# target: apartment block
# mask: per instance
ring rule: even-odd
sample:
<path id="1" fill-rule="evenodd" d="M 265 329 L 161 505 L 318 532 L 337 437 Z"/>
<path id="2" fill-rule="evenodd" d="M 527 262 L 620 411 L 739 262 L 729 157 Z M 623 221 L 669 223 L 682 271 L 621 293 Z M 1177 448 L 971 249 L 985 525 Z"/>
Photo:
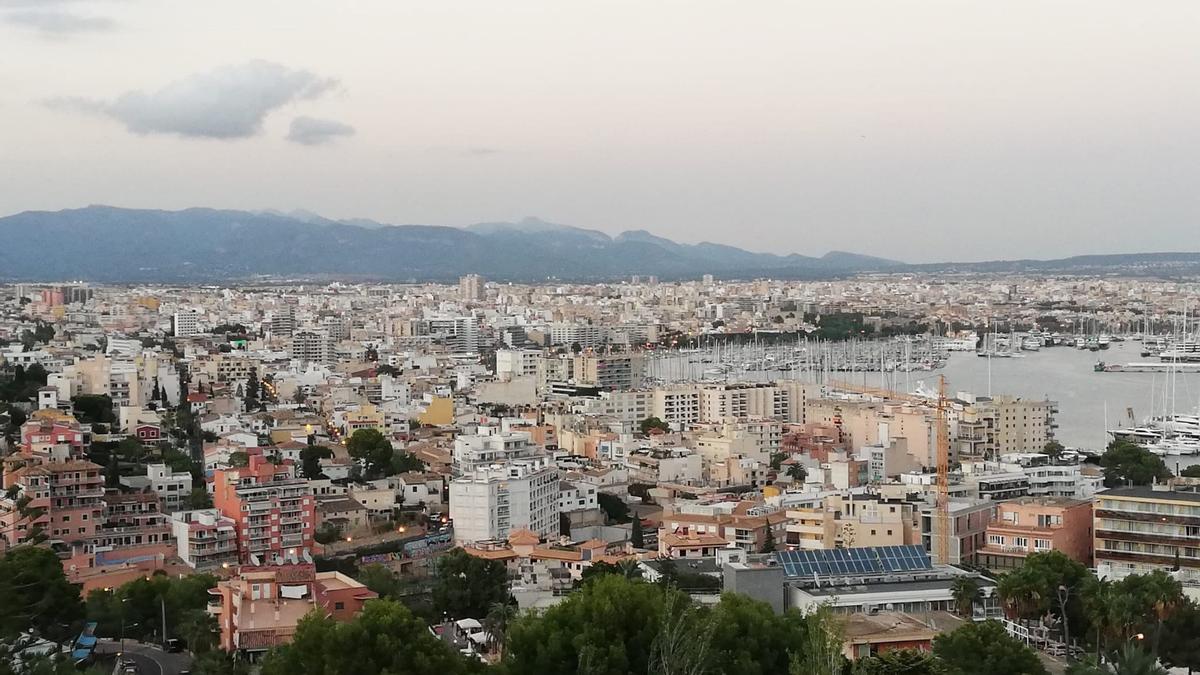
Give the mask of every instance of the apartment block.
<path id="1" fill-rule="evenodd" d="M 559 496 L 558 470 L 548 457 L 529 457 L 476 468 L 449 482 L 450 516 L 454 522 L 455 541 L 460 544 L 481 541 L 505 539 L 513 530 L 527 528 L 542 537 L 552 536 L 558 532 Z"/>
<path id="2" fill-rule="evenodd" d="M 1090 568 L 1092 561 L 1093 537 L 1092 501 L 1058 497 L 1024 497 L 999 503 L 996 508 L 995 520 L 986 528 L 987 544 L 977 554 L 976 564 L 991 570 L 1005 570 L 1020 567 L 1029 554 L 1057 550 Z"/>
<path id="3" fill-rule="evenodd" d="M 289 643 L 295 634 L 299 621 L 314 610 L 340 621 L 348 621 L 361 611 L 365 602 L 378 596 L 359 582 L 339 572 L 317 572 L 314 563 L 292 556 L 283 564 L 241 567 L 233 577 L 220 582 L 208 593 L 215 598 L 209 606 L 209 613 L 215 617 L 220 631 L 220 647 L 227 651 L 241 653 L 252 660 L 271 648 Z"/>
<path id="4" fill-rule="evenodd" d="M 23 543 L 37 528 L 50 540 L 68 543 L 85 542 L 93 538 L 103 519 L 104 479 L 101 466 L 83 459 L 61 462 L 34 463 L 12 469 L 4 475 L 5 494 L 0 497 L 0 535 L 9 546 Z M 19 503 L 23 497 L 29 497 L 26 512 L 36 510 L 35 517 L 22 516 Z M 7 494 L 9 489 L 13 490 L 12 497 Z"/>
<path id="5" fill-rule="evenodd" d="M 171 515 L 171 528 L 177 549 L 176 554 L 187 564 L 197 571 L 211 570 L 238 564 L 237 535 L 237 523 L 233 519 L 222 515 L 218 509 L 208 509 L 176 512 Z"/>
<path id="6" fill-rule="evenodd" d="M 312 549 L 316 518 L 314 497 L 308 481 L 295 477 L 292 463 L 286 460 L 280 465 L 272 464 L 260 455 L 251 455 L 248 467 L 217 470 L 214 475 L 214 507 L 236 523 L 239 560 L 246 564 L 256 557 L 260 564 L 292 552 Z"/>
<path id="7" fill-rule="evenodd" d="M 1095 509 L 1094 536 L 1094 558 L 1097 571 L 1100 575 L 1118 579 L 1131 574 L 1143 574 L 1156 570 L 1179 569 L 1178 576 L 1183 580 L 1200 582 L 1200 479 L 1176 479 L 1169 484 L 1110 489 L 1097 495 Z"/>

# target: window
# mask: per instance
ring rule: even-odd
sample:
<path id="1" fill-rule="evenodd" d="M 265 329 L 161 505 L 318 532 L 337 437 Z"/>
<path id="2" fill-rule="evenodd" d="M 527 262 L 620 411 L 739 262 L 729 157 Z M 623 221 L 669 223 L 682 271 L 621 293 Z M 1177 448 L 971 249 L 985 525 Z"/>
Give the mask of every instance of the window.
<path id="1" fill-rule="evenodd" d="M 345 603 L 343 602 L 335 602 L 334 606 L 335 610 L 344 610 L 345 608 Z"/>
<path id="2" fill-rule="evenodd" d="M 988 535 L 988 543 L 995 545 L 1005 545 L 1006 541 L 1006 537 L 999 535 Z"/>
<path id="3" fill-rule="evenodd" d="M 1014 544 L 1019 547 L 1023 548 L 1028 547 L 1028 538 L 1024 537 L 1014 537 Z"/>
<path id="4" fill-rule="evenodd" d="M 1035 549 L 1041 551 L 1051 550 L 1052 546 L 1051 541 L 1046 539 L 1035 539 L 1034 544 Z"/>

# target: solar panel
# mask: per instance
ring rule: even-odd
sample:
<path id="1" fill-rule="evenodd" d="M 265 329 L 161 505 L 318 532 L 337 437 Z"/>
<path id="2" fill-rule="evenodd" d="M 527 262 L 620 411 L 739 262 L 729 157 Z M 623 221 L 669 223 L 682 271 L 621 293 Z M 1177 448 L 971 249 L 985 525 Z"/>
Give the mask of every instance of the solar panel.
<path id="1" fill-rule="evenodd" d="M 787 577 L 792 578 L 818 576 L 837 576 L 872 575 L 930 569 L 932 564 L 927 552 L 919 545 L 900 546 L 861 547 L 845 549 L 781 551 L 775 554 Z"/>

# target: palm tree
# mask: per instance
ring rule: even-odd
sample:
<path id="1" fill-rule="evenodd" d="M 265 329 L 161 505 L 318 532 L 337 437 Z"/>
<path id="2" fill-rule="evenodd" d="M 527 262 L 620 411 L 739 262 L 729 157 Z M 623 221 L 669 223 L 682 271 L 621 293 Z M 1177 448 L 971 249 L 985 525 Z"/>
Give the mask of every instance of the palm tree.
<path id="1" fill-rule="evenodd" d="M 796 482 L 802 483 L 806 480 L 807 474 L 807 470 L 805 466 L 797 462 L 790 465 L 787 469 L 786 474 Z"/>
<path id="2" fill-rule="evenodd" d="M 483 623 L 493 645 L 497 650 L 499 655 L 502 656 L 507 637 L 507 632 L 518 615 L 518 605 L 506 602 L 496 602 L 491 605 Z"/>
<path id="3" fill-rule="evenodd" d="M 1138 648 L 1132 643 L 1126 643 L 1116 657 L 1113 663 L 1099 665 L 1094 661 L 1086 663 L 1078 663 L 1070 667 L 1067 671 L 1067 675 L 1168 675 L 1168 671 L 1161 667 L 1158 663 L 1157 657 L 1151 653 Z"/>
<path id="4" fill-rule="evenodd" d="M 952 587 L 952 595 L 957 613 L 961 616 L 968 619 L 972 618 L 975 604 L 982 600 L 982 591 L 976 580 L 971 577 L 962 576 L 955 580 Z"/>
<path id="5" fill-rule="evenodd" d="M 641 579 L 642 573 L 639 560 L 632 558 L 627 558 L 617 562 L 617 567 L 623 577 L 629 580 Z"/>

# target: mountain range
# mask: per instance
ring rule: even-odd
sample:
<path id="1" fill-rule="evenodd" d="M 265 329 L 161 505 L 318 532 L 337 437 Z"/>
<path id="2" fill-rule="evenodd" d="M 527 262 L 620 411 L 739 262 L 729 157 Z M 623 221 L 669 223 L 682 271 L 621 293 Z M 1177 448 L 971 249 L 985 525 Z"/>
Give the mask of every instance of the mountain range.
<path id="1" fill-rule="evenodd" d="M 209 282 L 269 279 L 415 281 L 449 281 L 472 272 L 496 281 L 602 281 L 637 275 L 655 275 L 664 280 L 693 279 L 709 273 L 719 278 L 828 278 L 868 272 L 1043 273 L 1111 273 L 1177 276 L 1200 273 L 1200 253 L 1121 254 L 1060 259 L 910 265 L 899 261 L 839 251 L 819 257 L 754 252 L 717 243 L 681 244 L 639 229 L 615 235 L 528 218 L 520 221 L 479 223 L 462 228 L 420 225 L 391 225 L 363 219 L 332 220 L 310 212 L 242 211 L 195 208 L 178 211 L 127 209 L 103 205 L 52 212 L 30 211 L 0 218 L 0 280 L 19 281 L 90 280 L 100 282 Z"/>
<path id="2" fill-rule="evenodd" d="M 108 282 L 245 280 L 259 277 L 320 279 L 326 278 L 447 281 L 472 272 L 499 281 L 569 280 L 580 281 L 610 280 L 641 273 L 671 280 L 711 274 L 727 278 L 766 276 L 819 278 L 894 267 L 898 262 L 836 251 L 821 257 L 756 253 L 713 243 L 681 244 L 638 230 L 611 237 L 605 233 L 528 218 L 516 223 L 481 223 L 462 228 L 419 225 L 388 225 L 366 220 L 335 221 L 307 212 L 253 212 L 196 208 L 179 211 L 144 210 L 91 206 L 54 212 L 28 211 L 0 219 L 0 279 L 37 281 L 79 279 Z"/>

